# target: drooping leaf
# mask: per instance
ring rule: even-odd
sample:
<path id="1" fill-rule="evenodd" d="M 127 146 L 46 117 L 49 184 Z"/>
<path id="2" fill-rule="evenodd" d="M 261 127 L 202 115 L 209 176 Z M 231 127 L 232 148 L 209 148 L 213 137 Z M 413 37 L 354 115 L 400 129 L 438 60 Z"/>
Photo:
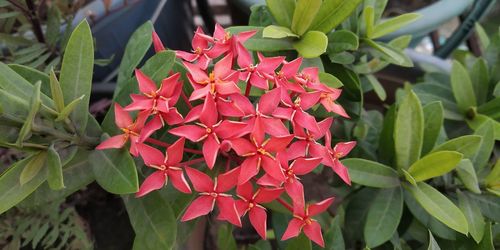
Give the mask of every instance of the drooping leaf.
<path id="1" fill-rule="evenodd" d="M 465 135 L 448 141 L 439 145 L 434 148 L 431 152 L 446 151 L 456 151 L 463 154 L 464 158 L 472 159 L 478 150 L 481 144 L 482 139 L 481 136 L 475 135 Z"/>
<path id="2" fill-rule="evenodd" d="M 274 18 L 277 22 L 280 25 L 286 27 L 291 27 L 295 8 L 296 5 L 295 0 L 266 0 L 267 7 L 268 7 Z"/>
<path id="3" fill-rule="evenodd" d="M 64 100 L 66 104 L 83 95 L 84 96 L 83 100 L 76 106 L 75 111 L 69 117 L 79 132 L 84 132 L 88 121 L 88 110 L 92 80 L 94 57 L 93 41 L 91 31 L 88 23 L 84 20 L 76 27 L 70 37 L 64 53 L 61 70 L 60 79 L 61 88 L 64 95 Z"/>
<path id="4" fill-rule="evenodd" d="M 291 29 L 295 34 L 302 36 L 308 29 L 312 23 L 322 4 L 322 0 L 297 0 L 297 1 L 292 20 Z"/>
<path id="5" fill-rule="evenodd" d="M 419 18 L 421 17 L 421 15 L 416 13 L 406 13 L 389 19 L 382 22 L 376 25 L 373 29 L 373 33 L 370 38 L 375 39 L 391 33 L 398 30 L 403 27 L 413 22 Z"/>
<path id="6" fill-rule="evenodd" d="M 382 164 L 376 162 L 363 159 L 352 158 L 341 161 L 348 169 L 350 178 L 352 182 L 367 186 L 381 188 L 389 188 L 396 187 L 400 185 L 399 177 L 396 171 L 389 167 Z"/>
<path id="7" fill-rule="evenodd" d="M 413 91 L 410 91 L 405 98 L 400 104 L 397 113 L 394 128 L 394 138 L 396 157 L 396 166 L 401 169 L 406 169 L 417 160 L 420 158 L 420 154 L 422 147 L 424 131 L 424 120 L 422 107 L 418 98 Z"/>
<path id="8" fill-rule="evenodd" d="M 457 206 L 441 193 L 435 189 L 431 186 L 424 182 L 420 182 L 416 185 L 412 185 L 402 184 L 411 194 L 416 200 L 427 212 L 440 221 L 452 229 L 463 234 L 468 234 L 468 228 L 467 221 L 464 215 Z"/>
<path id="9" fill-rule="evenodd" d="M 443 107 L 441 102 L 431 102 L 423 107 L 424 119 L 424 136 L 421 155 L 425 155 L 433 149 L 435 145 L 440 132 L 441 128 L 443 124 L 444 114 Z"/>
<path id="10" fill-rule="evenodd" d="M 265 27 L 263 31 L 263 35 L 261 35 L 265 38 L 276 38 L 276 39 L 288 37 L 299 37 L 299 36 L 293 33 L 289 28 L 281 26 L 274 25 L 270 25 L 266 27 Z"/>
<path id="11" fill-rule="evenodd" d="M 334 0 L 330 0 L 328 1 L 324 1 L 319 10 L 311 25 L 310 30 L 315 30 L 327 33 L 334 29 L 353 13 L 362 1 L 363 0 L 352 0 L 348 1 Z"/>
<path id="12" fill-rule="evenodd" d="M 90 156 L 89 160 L 97 182 L 101 186 L 108 192 L 116 194 L 126 194 L 138 192 L 138 177 L 136 167 L 134 161 L 126 149 L 110 149 L 108 150 L 95 150 Z"/>
<path id="13" fill-rule="evenodd" d="M 55 150 L 54 145 L 51 145 L 48 150 L 47 153 L 47 162 L 46 162 L 48 170 L 48 175 L 47 179 L 49 187 L 54 190 L 59 190 L 65 188 L 63 177 L 63 173 L 61 160 L 58 152 Z"/>
<path id="14" fill-rule="evenodd" d="M 476 172 L 471 161 L 468 159 L 464 159 L 459 162 L 459 163 L 456 169 L 457 174 L 459 178 L 467 189 L 475 193 L 481 193 L 477 177 Z"/>
<path id="15" fill-rule="evenodd" d="M 368 247 L 372 248 L 380 245 L 390 239 L 396 231 L 402 215 L 403 209 L 403 199 L 401 187 L 397 187 L 393 188 L 380 190 L 370 206 L 367 216 L 367 220 L 364 229 L 364 236 Z"/>
<path id="16" fill-rule="evenodd" d="M 37 82 L 35 85 L 30 101 L 28 114 L 19 133 L 16 143 L 19 147 L 22 147 L 24 140 L 28 137 L 31 132 L 33 125 L 35 117 L 39 110 L 41 105 L 40 90 L 41 82 Z"/>
<path id="17" fill-rule="evenodd" d="M 440 151 L 433 153 L 429 154 L 413 163 L 408 170 L 411 175 L 417 182 L 422 181 L 439 176 L 443 175 L 454 169 L 463 157 L 464 156 L 460 153 L 452 151 Z"/>
<path id="18" fill-rule="evenodd" d="M 299 52 L 299 54 L 305 58 L 312 58 L 317 57 L 326 52 L 326 48 L 328 43 L 328 39 L 325 34 L 317 31 L 310 31 L 301 37 L 301 39 L 293 43 L 293 47 Z"/>
<path id="19" fill-rule="evenodd" d="M 461 63 L 455 60 L 452 65 L 451 76 L 451 84 L 454 96 L 458 106 L 459 110 L 463 113 L 467 112 L 471 107 L 477 107 L 477 102 L 476 97 L 474 93 L 474 88 L 472 82 L 468 73 L 464 67 Z"/>
<path id="20" fill-rule="evenodd" d="M 485 222 L 480 209 L 477 204 L 473 202 L 470 198 L 458 190 L 457 193 L 459 207 L 465 216 L 467 220 L 468 224 L 469 232 L 475 241 L 478 243 L 482 240 L 484 234 Z"/>

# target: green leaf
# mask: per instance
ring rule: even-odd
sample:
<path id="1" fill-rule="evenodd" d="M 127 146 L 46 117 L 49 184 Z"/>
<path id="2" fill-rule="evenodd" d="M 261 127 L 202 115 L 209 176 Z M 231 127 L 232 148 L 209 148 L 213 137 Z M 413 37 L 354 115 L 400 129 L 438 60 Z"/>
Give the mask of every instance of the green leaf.
<path id="1" fill-rule="evenodd" d="M 293 40 L 288 38 L 280 39 L 264 38 L 262 37 L 263 33 L 263 27 L 249 26 L 235 26 L 225 29 L 232 34 L 237 34 L 241 32 L 253 30 L 257 32 L 253 37 L 247 40 L 244 44 L 246 48 L 252 51 L 267 52 L 274 52 L 286 50 L 294 50 L 293 45 Z"/>
<path id="2" fill-rule="evenodd" d="M 488 163 L 493 150 L 495 145 L 495 140 L 494 121 L 489 121 L 484 122 L 480 127 L 476 129 L 474 134 L 482 137 L 481 143 L 474 157 L 471 159 L 475 168 L 479 171 L 483 169 Z"/>
<path id="3" fill-rule="evenodd" d="M 417 183 L 417 182 L 413 176 L 406 170 L 405 169 L 401 169 L 406 180 L 413 185 L 416 185 Z"/>
<path id="4" fill-rule="evenodd" d="M 375 25 L 373 33 L 371 37 L 368 37 L 374 39 L 375 39 L 391 33 L 398 30 L 403 27 L 413 22 L 419 18 L 421 17 L 421 15 L 416 13 L 408 13 L 401 15 L 384 21 L 376 25 Z"/>
<path id="5" fill-rule="evenodd" d="M 331 224 L 332 226 L 326 231 L 324 235 L 325 243 L 325 249 L 332 250 L 345 250 L 345 244 L 344 239 L 341 228 L 342 224 L 341 220 L 342 220 L 337 213 L 337 214 L 334 218 Z"/>
<path id="6" fill-rule="evenodd" d="M 396 231 L 402 215 L 403 209 L 403 199 L 401 187 L 395 187 L 397 188 L 385 189 L 380 190 L 373 201 L 368 212 L 366 223 L 364 227 L 364 236 L 368 247 L 372 248 L 380 245 L 390 239 Z"/>
<path id="7" fill-rule="evenodd" d="M 50 85 L 51 95 L 53 100 L 56 107 L 56 111 L 61 112 L 64 108 L 65 106 L 63 93 L 59 82 L 57 78 L 53 69 L 51 69 L 50 74 Z"/>
<path id="8" fill-rule="evenodd" d="M 500 97 L 497 97 L 482 105 L 477 108 L 477 112 L 488 116 L 493 119 L 498 120 L 496 121 L 500 120 Z"/>
<path id="9" fill-rule="evenodd" d="M 39 81 L 41 81 L 41 92 L 45 94 L 46 95 L 50 95 L 49 76 L 45 73 L 24 65 L 14 64 L 9 64 L 8 66 L 27 81 L 30 83 L 35 83 Z"/>
<path id="10" fill-rule="evenodd" d="M 132 195 L 124 196 L 123 200 L 125 204 L 130 221 L 135 232 L 135 236 L 134 249 L 172 249 L 175 243 L 177 232 L 177 222 L 172 209 L 168 203 L 156 192 L 153 192 L 144 197 L 137 198 Z"/>
<path id="11" fill-rule="evenodd" d="M 479 195 L 477 194 L 467 193 L 467 194 L 479 207 L 480 208 L 483 215 L 494 221 L 500 221 L 500 214 L 497 212 L 500 211 L 500 197 L 482 193 L 484 194 Z"/>
<path id="12" fill-rule="evenodd" d="M 39 110 L 41 105 L 40 94 L 40 90 L 41 82 L 37 82 L 34 87 L 32 96 L 30 100 L 29 109 L 30 109 L 27 116 L 25 121 L 19 133 L 18 140 L 17 138 L 16 145 L 20 146 L 21 148 L 24 141 L 27 137 L 28 137 L 31 132 L 33 125 L 35 117 Z"/>
<path id="13" fill-rule="evenodd" d="M 431 232 L 429 230 L 429 241 L 428 248 L 426 249 L 431 250 L 441 250 L 441 249 L 436 241 L 433 236 Z"/>
<path id="14" fill-rule="evenodd" d="M 6 90 L 11 94 L 20 98 L 24 100 L 30 100 L 32 96 L 34 86 L 15 71 L 8 66 L 2 62 L 0 62 L 0 89 Z M 54 106 L 51 100 L 45 95 L 41 95 L 41 99 L 42 103 L 49 107 L 53 107 Z"/>
<path id="15" fill-rule="evenodd" d="M 492 233 L 492 224 L 493 223 L 489 222 L 485 224 L 484 235 L 481 241 L 482 242 L 479 242 L 477 249 L 486 250 L 495 250 L 494 239 Z M 496 239 L 497 235 L 496 237 L 495 235 L 495 241 Z"/>
<path id="16" fill-rule="evenodd" d="M 285 249 L 288 250 L 311 250 L 312 248 L 311 241 L 304 235 L 306 234 L 301 233 L 300 235 L 290 240 L 287 245 Z"/>
<path id="17" fill-rule="evenodd" d="M 384 44 L 380 42 L 376 42 L 369 39 L 361 39 L 362 42 L 371 47 L 382 54 L 384 60 L 386 60 L 390 63 L 405 67 L 413 67 L 413 63 L 412 61 L 403 51 L 388 44 Z"/>
<path id="18" fill-rule="evenodd" d="M 321 7 L 313 21 L 311 25 L 310 30 L 315 30 L 327 33 L 334 29 L 353 13 L 362 1 L 363 0 L 352 0 L 348 1 L 334 0 L 329 0 L 327 1 L 323 1 Z"/>
<path id="19" fill-rule="evenodd" d="M 267 6 L 263 4 L 262 5 L 256 4 L 257 5 L 252 5 L 250 8 L 251 12 L 248 23 L 249 26 L 259 26 L 263 27 L 268 26 L 273 24 L 274 20 L 274 19 Z M 292 12 L 293 14 L 293 9 Z"/>
<path id="20" fill-rule="evenodd" d="M 424 121 L 423 112 L 420 101 L 413 91 L 410 91 L 400 104 L 397 113 L 395 122 L 394 135 L 396 158 L 396 164 L 399 169 L 407 169 L 412 164 L 420 158 L 420 153 L 422 148 L 424 131 Z"/>
<path id="21" fill-rule="evenodd" d="M 132 75 L 135 69 L 139 64 L 151 46 L 152 40 L 153 25 L 151 21 L 147 21 L 147 22 L 140 26 L 131 36 L 126 46 L 119 68 L 116 88 L 115 89 L 115 97 L 123 87 L 123 86 Z"/>
<path id="22" fill-rule="evenodd" d="M 434 148 L 431 152 L 446 151 L 456 151 L 463 154 L 464 158 L 472 159 L 475 155 L 479 148 L 482 140 L 481 136 L 475 135 L 466 135 L 464 136 L 458 137 L 441 144 Z"/>
<path id="23" fill-rule="evenodd" d="M 317 57 L 326 52 L 326 48 L 328 43 L 328 39 L 325 34 L 317 31 L 310 31 L 301 37 L 301 39 L 293 43 L 293 47 L 299 52 L 299 54 L 305 58 L 312 58 Z"/>
<path id="24" fill-rule="evenodd" d="M 485 222 L 480 209 L 477 204 L 471 201 L 470 198 L 458 190 L 457 191 L 457 195 L 458 199 L 459 207 L 465 216 L 467 220 L 468 224 L 469 232 L 475 241 L 478 243 L 482 240 L 484 234 Z"/>
<path id="25" fill-rule="evenodd" d="M 500 140 L 500 122 L 494 120 L 487 116 L 480 114 L 476 114 L 473 120 L 467 119 L 466 121 L 468 125 L 471 129 L 476 130 L 480 128 L 484 123 L 489 122 L 493 123 L 494 131 L 494 136 L 495 140 Z"/>
<path id="26" fill-rule="evenodd" d="M 440 221 L 452 229 L 465 235 L 468 233 L 468 228 L 467 221 L 465 217 L 458 207 L 445 196 L 435 189 L 429 185 L 424 182 L 419 182 L 416 186 L 403 184 L 403 185 L 411 194 L 416 200 L 427 212 Z"/>
<path id="27" fill-rule="evenodd" d="M 468 159 L 464 159 L 459 162 L 459 163 L 456 169 L 459 178 L 467 189 L 475 193 L 481 193 L 477 177 L 476 172 L 471 161 Z"/>
<path id="28" fill-rule="evenodd" d="M 348 169 L 349 175 L 352 182 L 367 186 L 381 188 L 389 188 L 396 187 L 400 185 L 399 177 L 397 172 L 391 168 L 385 165 L 376 162 L 363 159 L 352 158 L 343 160 L 342 162 Z"/>
<path id="29" fill-rule="evenodd" d="M 482 58 L 478 58 L 474 63 L 470 72 L 470 76 L 478 104 L 481 104 L 485 102 L 488 94 L 489 84 L 489 79 L 490 81 L 488 66 L 486 60 Z"/>
<path id="30" fill-rule="evenodd" d="M 295 0 L 266 0 L 267 7 L 268 7 L 274 18 L 280 26 L 289 27 L 291 27 L 296 3 L 295 4 Z"/>
<path id="31" fill-rule="evenodd" d="M 499 186 L 500 186 L 500 159 L 497 159 L 496 163 L 495 164 L 492 168 L 491 172 L 487 175 L 484 181 L 488 187 Z"/>
<path id="32" fill-rule="evenodd" d="M 94 55 L 93 40 L 89 24 L 84 20 L 76 27 L 70 37 L 64 53 L 61 70 L 60 79 L 61 88 L 64 95 L 64 100 L 66 104 L 83 95 L 86 97 L 79 103 L 70 117 L 71 120 L 79 132 L 84 133 L 88 120 L 88 110 L 92 81 Z"/>
<path id="33" fill-rule="evenodd" d="M 324 72 L 319 72 L 319 78 L 320 82 L 332 88 L 341 88 L 343 85 L 341 81 L 336 77 L 328 73 Z"/>
<path id="34" fill-rule="evenodd" d="M 69 103 L 66 107 L 63 108 L 55 120 L 56 121 L 63 121 L 70 116 L 82 100 L 84 100 L 85 96 L 86 95 L 82 95 Z"/>
<path id="35" fill-rule="evenodd" d="M 366 77 L 366 78 L 373 88 L 380 100 L 385 101 L 387 95 L 384 88 L 375 76 L 371 74 L 365 75 Z"/>
<path id="36" fill-rule="evenodd" d="M 297 0 L 296 6 L 294 12 L 292 20 L 291 30 L 296 34 L 301 36 L 306 32 L 312 23 L 322 4 L 322 0 Z"/>
<path id="37" fill-rule="evenodd" d="M 457 152 L 451 151 L 440 151 L 433 153 L 429 154 L 412 164 L 408 170 L 408 171 L 413 177 L 417 182 L 440 176 L 445 174 L 454 169 L 460 161 L 462 159 L 463 155 Z"/>
<path id="38" fill-rule="evenodd" d="M 19 181 L 21 185 L 22 186 L 27 183 L 34 179 L 40 172 L 45 164 L 45 161 L 47 157 L 47 153 L 45 152 L 41 152 L 37 154 L 26 164 L 26 165 L 23 169 L 20 175 L 19 180 Z"/>
<path id="39" fill-rule="evenodd" d="M 47 29 L 45 33 L 46 36 L 47 44 L 51 46 L 55 46 L 59 37 L 61 28 L 61 13 L 57 7 L 57 5 L 52 5 L 49 9 L 48 13 L 47 24 Z"/>
<path id="40" fill-rule="evenodd" d="M 396 107 L 394 103 L 386 112 L 383 123 L 382 131 L 380 132 L 379 143 L 379 157 L 380 161 L 388 165 L 393 165 L 395 154 L 394 131 L 396 115 Z"/>
<path id="41" fill-rule="evenodd" d="M 232 232 L 233 230 L 233 226 L 227 223 L 225 225 L 221 225 L 218 230 L 217 233 L 217 243 L 218 249 L 237 250 L 238 248 Z"/>
<path id="42" fill-rule="evenodd" d="M 47 179 L 49 187 L 54 190 L 59 190 L 65 188 L 64 182 L 63 179 L 63 173 L 61 160 L 59 155 L 57 151 L 55 150 L 54 145 L 51 145 L 48 150 L 47 153 L 47 159 L 48 175 Z"/>
<path id="43" fill-rule="evenodd" d="M 476 107 L 477 105 L 476 97 L 474 94 L 474 89 L 470 78 L 468 73 L 462 64 L 454 59 L 452 66 L 451 73 L 451 83 L 453 94 L 457 103 L 459 110 L 463 113 L 467 112 L 471 107 Z"/>
<path id="44" fill-rule="evenodd" d="M 374 21 L 375 16 L 374 9 L 372 6 L 365 6 L 365 7 L 363 10 L 363 16 L 364 22 L 365 34 L 367 38 L 372 38 L 372 34 L 374 30 L 374 25 L 375 19 Z"/>
<path id="45" fill-rule="evenodd" d="M 124 149 L 118 150 L 114 149 L 108 150 L 95 150 L 90 156 L 89 160 L 97 182 L 101 186 L 108 192 L 116 194 L 123 194 L 134 193 L 138 191 L 138 177 L 136 167 L 134 162 L 128 151 Z"/>
<path id="46" fill-rule="evenodd" d="M 359 39 L 357 35 L 352 32 L 348 30 L 338 30 L 328 34 L 328 46 L 327 50 L 329 54 L 332 53 L 338 53 L 349 50 L 354 51 L 358 49 L 359 45 Z"/>
<path id="47" fill-rule="evenodd" d="M 444 113 L 442 103 L 437 101 L 438 102 L 432 102 L 428 104 L 423 107 L 424 121 L 424 136 L 421 155 L 425 155 L 433 149 L 440 132 L 443 125 Z"/>
<path id="48" fill-rule="evenodd" d="M 20 184 L 20 177 L 21 173 L 24 169 L 36 156 L 30 156 L 20 161 L 15 163 L 4 172 L 0 177 L 0 191 L 1 189 L 0 196 L 0 214 L 2 214 L 9 209 L 16 205 L 20 202 L 40 186 L 46 179 L 46 173 L 42 172 L 23 185 Z"/>
<path id="49" fill-rule="evenodd" d="M 265 38 L 274 38 L 276 39 L 288 37 L 299 37 L 299 36 L 293 33 L 289 28 L 281 26 L 274 25 L 270 25 L 266 27 L 265 27 L 263 31 L 263 35 L 261 35 Z"/>

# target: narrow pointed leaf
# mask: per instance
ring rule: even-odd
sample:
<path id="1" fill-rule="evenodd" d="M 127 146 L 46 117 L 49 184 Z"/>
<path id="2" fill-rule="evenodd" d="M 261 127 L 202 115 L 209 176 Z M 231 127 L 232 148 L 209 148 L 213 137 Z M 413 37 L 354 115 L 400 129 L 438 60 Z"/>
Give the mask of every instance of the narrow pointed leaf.
<path id="1" fill-rule="evenodd" d="M 313 21 L 320 8 L 322 4 L 322 0 L 297 0 L 296 6 L 294 12 L 292 21 L 291 30 L 296 34 L 300 36 L 304 34 L 308 29 Z"/>
<path id="2" fill-rule="evenodd" d="M 338 26 L 340 24 L 355 11 L 358 6 L 363 0 L 352 0 L 348 1 L 336 0 L 330 0 L 328 1 L 324 1 L 319 10 L 311 25 L 310 30 L 315 30 L 320 31 L 324 33 L 328 33 Z"/>
<path id="3" fill-rule="evenodd" d="M 419 18 L 420 18 L 420 14 L 412 13 L 408 13 L 383 21 L 375 26 L 373 29 L 373 33 L 371 37 L 371 38 L 375 39 L 391 33 L 398 30 L 403 27 L 413 22 Z"/>
<path id="4" fill-rule="evenodd" d="M 23 143 L 23 142 L 28 136 L 31 132 L 33 125 L 35 117 L 39 110 L 41 105 L 40 92 L 40 90 L 41 82 L 37 82 L 35 85 L 30 101 L 29 111 L 25 121 L 19 133 L 18 140 L 17 138 L 16 145 L 17 145 L 21 147 Z"/>
<path id="5" fill-rule="evenodd" d="M 291 27 L 294 12 L 296 3 L 295 4 L 295 0 L 266 0 L 267 7 L 268 7 L 274 18 L 279 25 L 286 27 Z"/>
<path id="6" fill-rule="evenodd" d="M 126 149 L 111 149 L 109 150 L 95 150 L 90 156 L 90 163 L 98 184 L 103 187 L 107 191 L 116 194 L 126 194 L 138 192 L 138 177 L 136 167 L 134 161 Z"/>
<path id="7" fill-rule="evenodd" d="M 444 112 L 443 107 L 441 102 L 433 102 L 428 104 L 423 107 L 424 119 L 424 136 L 421 155 L 425 155 L 433 149 L 442 127 L 443 123 L 444 116 Z"/>
<path id="8" fill-rule="evenodd" d="M 481 136 L 475 135 L 467 135 L 453 139 L 441 144 L 434 148 L 431 152 L 446 151 L 455 151 L 463 154 L 464 158 L 473 159 L 479 148 L 482 140 Z"/>
<path id="9" fill-rule="evenodd" d="M 60 112 L 64 109 L 64 105 L 65 106 L 63 93 L 59 82 L 57 78 L 53 69 L 51 69 L 50 74 L 50 84 L 51 96 L 54 102 L 56 109 L 56 111 Z"/>
<path id="10" fill-rule="evenodd" d="M 58 152 L 55 150 L 54 145 L 51 145 L 48 150 L 47 153 L 47 162 L 46 162 L 48 169 L 48 174 L 47 179 L 49 187 L 54 190 L 57 190 L 65 188 L 64 182 L 63 179 L 63 173 L 61 160 Z"/>
<path id="11" fill-rule="evenodd" d="M 472 163 L 469 159 L 464 159 L 459 162 L 459 163 L 456 169 L 457 174 L 459 178 L 467 189 L 475 193 L 481 193 L 479 186 L 477 175 Z"/>
<path id="12" fill-rule="evenodd" d="M 459 110 L 463 113 L 467 112 L 471 107 L 476 107 L 477 105 L 476 97 L 474 93 L 474 89 L 469 75 L 467 71 L 463 65 L 459 62 L 455 60 L 452 65 L 451 76 L 451 83 L 453 94 L 457 103 Z"/>
<path id="13" fill-rule="evenodd" d="M 43 168 L 47 156 L 47 152 L 40 152 L 31 159 L 26 165 L 23 169 L 19 177 L 19 181 L 21 185 L 21 186 L 29 182 L 33 179 L 40 173 Z"/>
<path id="14" fill-rule="evenodd" d="M 371 6 L 366 6 L 363 11 L 364 24 L 365 30 L 365 34 L 367 38 L 372 38 L 373 33 L 374 29 L 374 17 L 375 19 L 374 12 L 374 8 Z"/>
<path id="15" fill-rule="evenodd" d="M 479 207 L 467 196 L 458 190 L 457 192 L 459 207 L 465 216 L 468 222 L 469 232 L 475 241 L 478 243 L 482 240 L 484 234 L 485 224 L 484 218 Z"/>
<path id="16" fill-rule="evenodd" d="M 393 169 L 385 165 L 376 162 L 363 159 L 352 158 L 341 161 L 348 169 L 349 175 L 352 182 L 367 186 L 381 188 L 390 188 L 399 186 L 400 184 L 398 173 Z"/>
<path id="17" fill-rule="evenodd" d="M 500 159 L 497 159 L 496 163 L 495 164 L 492 168 L 491 172 L 486 176 L 485 181 L 486 185 L 490 187 L 496 186 L 500 186 Z"/>
<path id="18" fill-rule="evenodd" d="M 429 232 L 429 241 L 428 248 L 426 249 L 431 250 L 441 250 L 441 249 L 436 241 L 430 231 Z"/>
<path id="19" fill-rule="evenodd" d="M 66 106 L 62 109 L 58 116 L 57 115 L 56 121 L 62 121 L 69 117 L 73 111 L 74 111 L 81 101 L 83 101 L 85 97 L 85 95 L 83 95 L 78 98 L 72 101 Z"/>
<path id="20" fill-rule="evenodd" d="M 478 105 L 483 104 L 486 100 L 488 94 L 489 84 L 490 79 L 488 67 L 486 60 L 482 58 L 478 58 L 474 63 L 470 72 L 470 76 L 474 89 L 475 94 L 477 99 Z"/>
<path id="21" fill-rule="evenodd" d="M 455 168 L 462 158 L 463 156 L 462 154 L 457 152 L 451 151 L 439 151 L 425 156 L 411 165 L 408 171 L 413 177 L 417 182 L 422 181 L 439 176 L 443 175 Z"/>

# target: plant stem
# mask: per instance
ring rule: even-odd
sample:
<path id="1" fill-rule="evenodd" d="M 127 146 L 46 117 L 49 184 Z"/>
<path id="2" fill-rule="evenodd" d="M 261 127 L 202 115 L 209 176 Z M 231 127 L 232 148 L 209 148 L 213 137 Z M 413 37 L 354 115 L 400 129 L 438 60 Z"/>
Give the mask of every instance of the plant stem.
<path id="1" fill-rule="evenodd" d="M 247 83 L 245 91 L 245 95 L 247 98 L 250 94 L 251 88 L 252 87 L 250 83 Z"/>
<path id="2" fill-rule="evenodd" d="M 27 17 L 30 21 L 32 25 L 33 29 L 33 31 L 39 43 L 45 43 L 45 40 L 40 21 L 39 20 L 36 11 L 37 8 L 35 6 L 33 0 L 26 0 L 26 4 L 28 8 L 30 14 Z"/>
<path id="3" fill-rule="evenodd" d="M 281 204 L 287 209 L 291 212 L 293 213 L 293 207 L 285 201 L 282 199 L 278 197 L 277 200 L 280 204 Z"/>
<path id="4" fill-rule="evenodd" d="M 192 106 L 189 100 L 184 92 L 185 91 L 181 91 L 181 94 L 182 98 L 190 110 L 191 108 L 192 110 Z"/>

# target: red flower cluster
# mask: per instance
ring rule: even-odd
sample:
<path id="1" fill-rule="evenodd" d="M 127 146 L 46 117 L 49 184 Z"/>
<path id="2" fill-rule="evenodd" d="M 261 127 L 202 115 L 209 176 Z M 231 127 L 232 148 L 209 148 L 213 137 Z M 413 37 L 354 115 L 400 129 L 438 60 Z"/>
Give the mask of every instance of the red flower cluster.
<path id="1" fill-rule="evenodd" d="M 131 94 L 132 103 L 125 107 L 115 104 L 116 125 L 124 132 L 101 143 L 96 149 L 121 148 L 130 140 L 130 154 L 141 157 L 146 165 L 155 171 L 145 179 L 137 193 L 138 197 L 163 187 L 169 179 L 179 192 L 190 193 L 191 189 L 184 175 L 186 173 L 194 189 L 199 195 L 185 211 L 181 221 L 190 220 L 209 213 L 217 206 L 219 213 L 218 219 L 227 221 L 241 227 L 241 217 L 248 213 L 251 224 L 262 238 L 266 238 L 266 209 L 262 204 L 277 200 L 294 213 L 282 240 L 295 237 L 303 230 L 308 237 L 319 245 L 324 245 L 319 223 L 310 217 L 325 211 L 333 201 L 332 197 L 316 204 L 306 205 L 304 198 L 304 188 L 298 177 L 312 172 L 320 163 L 331 168 L 349 185 L 350 181 L 346 167 L 339 161 L 355 146 L 355 142 L 339 143 L 332 148 L 330 128 L 334 119 L 328 118 L 318 122 L 308 111 L 315 105 L 323 105 L 325 109 L 344 117 L 348 117 L 343 108 L 334 102 L 342 91 L 327 86 L 319 81 L 317 68 L 311 67 L 300 70 L 302 58 L 287 62 L 284 57 L 266 57 L 259 53 L 255 62 L 243 43 L 256 33 L 252 31 L 232 35 L 217 24 L 213 37 L 206 35 L 198 28 L 192 41 L 193 53 L 177 51 L 177 57 L 181 59 L 188 72 L 187 77 L 193 90 L 188 98 L 183 89 L 179 73 L 175 73 L 162 81 L 159 87 L 139 70 L 135 71 L 141 94 Z M 151 138 L 152 133 L 165 127 L 170 133 L 181 138 L 171 145 Z M 212 178 L 192 165 L 203 162 L 216 173 L 223 172 Z M 157 52 L 165 49 L 157 36 L 153 33 L 154 47 Z M 184 116 L 178 112 L 175 105 L 187 105 L 191 110 Z M 183 162 L 184 152 L 203 157 Z M 252 87 L 265 91 L 261 96 L 249 96 Z M 293 208 L 280 198 L 285 192 L 293 203 Z M 185 138 L 200 149 L 185 148 Z M 166 147 L 165 154 L 146 143 Z M 138 111 L 137 119 L 133 121 L 130 115 L 131 111 Z M 213 62 L 213 70 L 206 69 Z M 236 186 L 236 193 L 231 192 Z"/>

